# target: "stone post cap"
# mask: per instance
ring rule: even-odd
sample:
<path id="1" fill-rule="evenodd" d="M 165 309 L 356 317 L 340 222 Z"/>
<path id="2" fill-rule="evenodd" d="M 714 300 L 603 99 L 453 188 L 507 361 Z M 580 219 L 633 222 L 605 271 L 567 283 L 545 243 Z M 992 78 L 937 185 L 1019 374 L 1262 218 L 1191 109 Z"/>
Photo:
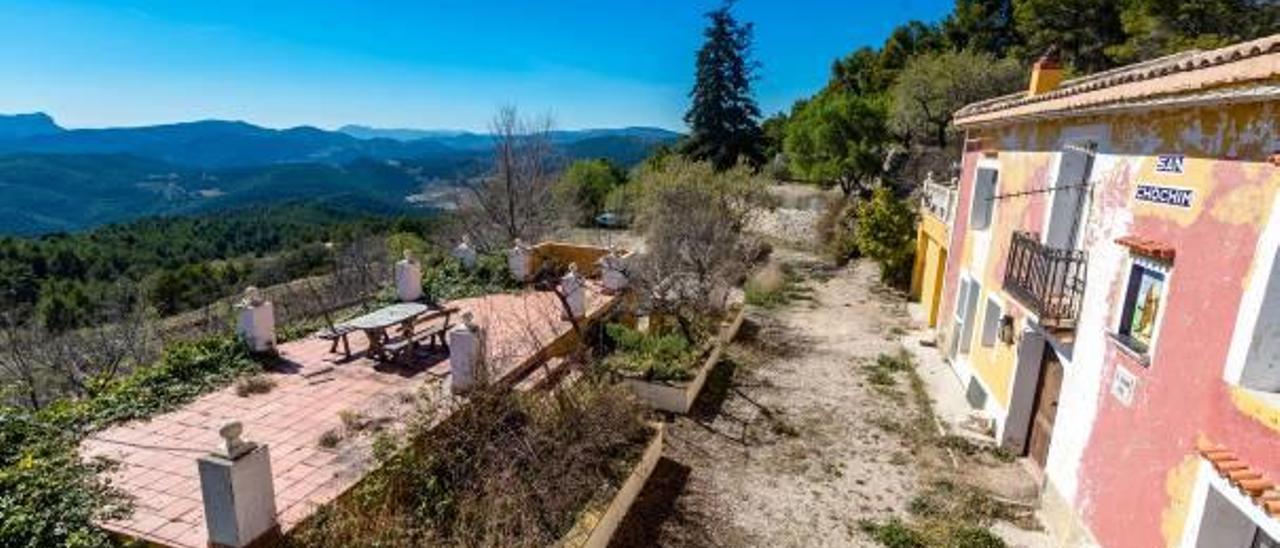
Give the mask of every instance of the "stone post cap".
<path id="1" fill-rule="evenodd" d="M 247 286 L 244 291 L 240 302 L 240 306 L 250 308 L 260 306 L 265 302 L 265 300 L 261 293 L 260 289 L 254 286 Z"/>
<path id="2" fill-rule="evenodd" d="M 215 454 L 231 459 L 235 459 L 251 451 L 257 447 L 255 443 L 245 441 L 240 438 L 243 432 L 243 426 L 241 422 L 237 421 L 233 421 L 226 424 L 219 429 L 219 434 L 223 439 L 223 444 Z"/>
<path id="3" fill-rule="evenodd" d="M 520 238 L 516 238 L 514 241 L 512 251 L 527 252 L 531 250 L 531 247 Z"/>
<path id="4" fill-rule="evenodd" d="M 413 251 L 409 248 L 405 248 L 402 253 L 403 261 L 408 263 L 412 263 L 416 262 L 415 260 Z"/>

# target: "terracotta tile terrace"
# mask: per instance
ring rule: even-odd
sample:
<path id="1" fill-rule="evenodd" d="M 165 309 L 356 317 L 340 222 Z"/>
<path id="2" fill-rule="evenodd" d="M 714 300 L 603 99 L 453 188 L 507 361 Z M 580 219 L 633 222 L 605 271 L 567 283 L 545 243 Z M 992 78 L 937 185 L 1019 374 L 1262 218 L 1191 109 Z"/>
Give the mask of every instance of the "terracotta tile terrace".
<path id="1" fill-rule="evenodd" d="M 311 337 L 279 345 L 283 367 L 268 374 L 277 384 L 270 392 L 240 397 L 232 386 L 204 395 L 183 408 L 148 420 L 122 424 L 95 434 L 81 446 L 84 456 L 106 456 L 121 463 L 110 479 L 135 498 L 135 510 L 129 518 L 100 524 L 119 535 L 164 545 L 201 548 L 208 543 L 196 458 L 211 452 L 222 441 L 217 430 L 229 421 L 243 422 L 245 439 L 269 445 L 279 524 L 285 532 L 356 483 L 371 467 L 369 436 L 355 436 L 328 450 L 318 443 L 323 433 L 343 427 L 338 413 L 348 409 L 384 421 L 394 429 L 415 406 L 413 394 L 425 389 L 448 395 L 449 362 L 443 350 L 403 368 L 380 364 L 363 355 L 367 343 L 360 333 L 351 334 L 352 358 L 329 352 L 330 342 Z M 544 291 L 529 291 L 517 294 L 491 295 L 447 303 L 472 313 L 486 334 L 491 375 L 498 382 L 516 382 L 553 354 L 559 343 L 572 338 L 572 327 L 556 294 Z M 588 322 L 600 318 L 616 302 L 591 282 L 586 293 Z"/>

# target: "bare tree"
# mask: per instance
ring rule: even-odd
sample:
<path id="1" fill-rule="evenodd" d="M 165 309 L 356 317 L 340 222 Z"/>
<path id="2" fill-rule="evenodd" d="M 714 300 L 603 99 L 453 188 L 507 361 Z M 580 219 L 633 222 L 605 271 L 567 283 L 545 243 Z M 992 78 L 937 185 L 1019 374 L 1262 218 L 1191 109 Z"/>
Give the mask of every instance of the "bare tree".
<path id="1" fill-rule="evenodd" d="M 94 327 L 55 333 L 29 322 L 22 322 L 19 315 L 7 314 L 0 318 L 0 379 L 23 405 L 38 408 L 59 397 L 92 395 L 96 390 L 137 367 L 154 362 L 159 354 L 161 342 L 153 312 L 144 307 L 141 294 L 136 287 L 128 286 L 119 291 L 121 297 L 100 312 L 100 323 Z"/>
<path id="2" fill-rule="evenodd" d="M 722 310 L 730 289 L 743 278 L 752 257 L 751 242 L 743 236 L 742 228 L 762 205 L 753 192 L 744 190 L 729 180 L 731 170 L 708 179 L 697 177 L 676 177 L 651 187 L 645 201 L 646 252 L 629 265 L 628 276 L 643 305 L 655 312 L 670 315 L 678 322 L 684 336 L 691 341 L 695 340 L 694 318 Z"/>
<path id="3" fill-rule="evenodd" d="M 460 206 L 464 229 L 482 249 L 504 248 L 517 239 L 536 241 L 546 234 L 560 217 L 556 207 L 553 192 L 558 162 L 551 134 L 553 124 L 549 116 L 523 119 L 515 107 L 509 106 L 500 109 L 490 126 L 495 148 L 491 175 L 468 183 L 469 195 Z"/>
<path id="4" fill-rule="evenodd" d="M 45 387 L 47 375 L 41 369 L 36 350 L 39 339 L 34 330 L 22 324 L 14 313 L 6 313 L 0 316 L 0 373 L 4 374 L 0 381 L 0 386 L 10 393 L 4 397 L 14 397 L 19 404 L 35 408 L 41 407 L 45 399 Z"/>

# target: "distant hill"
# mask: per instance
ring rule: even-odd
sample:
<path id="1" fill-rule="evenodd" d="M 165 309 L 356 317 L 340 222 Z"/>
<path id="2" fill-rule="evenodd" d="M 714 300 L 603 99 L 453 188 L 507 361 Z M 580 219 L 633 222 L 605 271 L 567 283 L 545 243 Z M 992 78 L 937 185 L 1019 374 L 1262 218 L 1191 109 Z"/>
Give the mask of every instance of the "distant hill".
<path id="1" fill-rule="evenodd" d="M 210 120 L 149 126 L 93 129 L 62 129 L 45 113 L 0 116 L 0 153 L 89 154 L 126 154 L 189 167 L 222 168 L 288 163 L 322 163 L 339 165 L 361 158 L 384 159 L 436 158 L 460 152 L 467 154 L 493 147 L 492 137 L 482 134 L 443 130 L 384 130 L 348 125 L 341 131 L 328 131 L 308 126 L 277 130 L 238 121 Z M 680 134 L 656 128 L 619 128 L 552 132 L 552 138 L 558 145 L 565 146 L 587 139 L 602 137 L 626 137 L 652 143 L 674 141 Z"/>
<path id="2" fill-rule="evenodd" d="M 376 139 L 381 138 L 405 141 L 417 141 L 424 140 L 437 142 L 457 149 L 487 149 L 493 146 L 493 138 L 489 134 L 455 130 L 429 130 L 396 128 L 386 129 L 355 125 L 347 125 L 338 129 L 339 132 L 362 139 Z M 650 142 L 672 142 L 679 138 L 681 134 L 661 128 L 649 127 L 626 127 L 624 128 L 611 128 L 572 130 L 556 130 L 551 132 L 552 141 L 559 145 L 568 145 L 584 140 L 605 137 L 625 137 Z"/>
<path id="3" fill-rule="evenodd" d="M 194 169 L 126 155 L 61 155 L 25 154 L 0 156 L 0 196 L 0 234 L 36 235 L 45 233 L 71 231 L 148 216 L 188 214 L 294 201 L 307 201 L 371 213 L 393 213 L 411 208 L 405 198 L 421 189 L 420 178 L 406 168 L 385 161 L 359 160 L 344 166 L 320 164 L 292 164 L 217 170 Z"/>
<path id="4" fill-rule="evenodd" d="M 65 130 L 56 124 L 51 117 L 43 113 L 34 113 L 30 114 L 0 115 L 0 139 L 8 140 L 55 134 Z"/>
<path id="5" fill-rule="evenodd" d="M 346 205 L 371 213 L 393 213 L 405 208 L 431 206 L 420 201 L 425 187 L 473 177 L 488 170 L 493 141 L 489 135 L 453 131 L 356 129 L 364 137 L 307 127 L 277 130 L 240 122 L 214 120 L 129 128 L 63 129 L 44 113 L 0 117 L 0 233 L 29 235 L 76 230 L 152 215 L 184 214 L 297 200 Z M 674 141 L 680 135 L 658 128 L 623 128 L 553 132 L 563 163 L 582 158 L 606 157 L 625 167 L 639 162 L 658 145 Z M 383 131 L 417 132 L 431 137 L 403 140 L 383 136 Z"/>

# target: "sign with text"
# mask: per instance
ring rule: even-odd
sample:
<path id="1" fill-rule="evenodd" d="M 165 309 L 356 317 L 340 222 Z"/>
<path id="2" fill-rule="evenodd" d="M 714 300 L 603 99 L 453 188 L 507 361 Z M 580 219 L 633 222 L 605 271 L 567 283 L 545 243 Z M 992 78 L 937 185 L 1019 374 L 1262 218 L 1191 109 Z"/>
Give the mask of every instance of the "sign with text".
<path id="1" fill-rule="evenodd" d="M 1139 183 L 1135 195 L 1136 200 L 1162 205 L 1183 208 L 1191 208 L 1194 197 L 1194 190 L 1185 188 Z"/>
<path id="2" fill-rule="evenodd" d="M 1183 174 L 1185 156 L 1181 155 L 1158 155 L 1155 171 L 1159 173 L 1174 174 Z"/>

